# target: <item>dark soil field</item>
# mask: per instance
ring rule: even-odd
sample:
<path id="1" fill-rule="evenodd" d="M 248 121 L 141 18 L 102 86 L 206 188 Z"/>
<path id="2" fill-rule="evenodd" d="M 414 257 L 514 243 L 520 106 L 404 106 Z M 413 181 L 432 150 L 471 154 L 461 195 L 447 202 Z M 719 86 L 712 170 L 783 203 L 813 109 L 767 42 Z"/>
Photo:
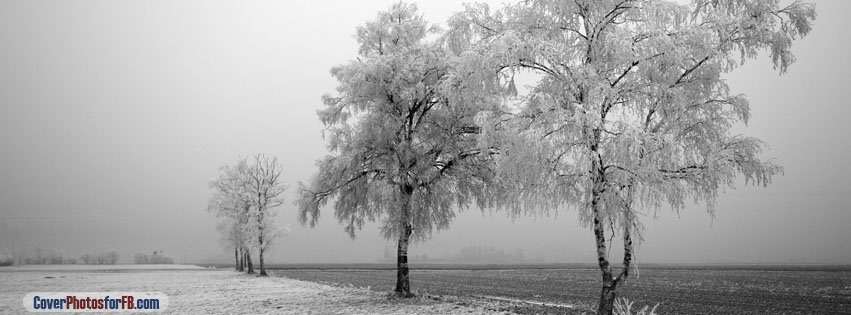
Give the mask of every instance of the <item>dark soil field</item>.
<path id="1" fill-rule="evenodd" d="M 643 267 L 632 274 L 629 280 L 619 291 L 621 296 L 629 299 L 639 306 L 659 304 L 657 314 L 851 314 L 851 269 L 847 266 L 702 266 L 692 265 L 664 266 L 656 265 Z M 412 289 L 422 294 L 439 296 L 443 295 L 489 299 L 493 297 L 539 302 L 576 305 L 580 309 L 592 309 L 599 298 L 600 282 L 600 271 L 584 265 L 523 265 L 515 266 L 493 265 L 413 265 L 411 272 Z M 275 275 L 323 283 L 364 287 L 377 291 L 391 291 L 395 284 L 395 271 L 392 265 L 366 264 L 362 265 L 291 265 L 273 266 Z M 520 313 L 575 314 L 575 310 L 521 303 L 513 310 Z"/>

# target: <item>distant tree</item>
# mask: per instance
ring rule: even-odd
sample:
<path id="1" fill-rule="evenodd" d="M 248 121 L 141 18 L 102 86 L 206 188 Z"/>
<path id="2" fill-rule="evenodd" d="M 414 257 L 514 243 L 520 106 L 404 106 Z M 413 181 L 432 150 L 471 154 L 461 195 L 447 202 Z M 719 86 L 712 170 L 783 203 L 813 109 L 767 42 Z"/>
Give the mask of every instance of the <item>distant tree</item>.
<path id="1" fill-rule="evenodd" d="M 6 249 L 2 249 L 1 251 L 0 249 L 0 266 L 10 266 L 14 264 L 15 262 L 14 256 L 12 252 Z"/>
<path id="2" fill-rule="evenodd" d="M 254 273 L 251 262 L 250 241 L 247 236 L 247 230 L 251 219 L 250 214 L 252 198 L 248 193 L 248 179 L 246 175 L 249 171 L 247 159 L 243 158 L 234 165 L 228 165 L 221 167 L 219 177 L 210 183 L 210 187 L 215 191 L 209 202 L 207 211 L 216 214 L 220 219 L 232 221 L 234 230 L 229 230 L 225 233 L 236 233 L 239 237 L 232 237 L 232 240 L 241 242 L 235 245 L 235 250 L 240 257 L 237 267 L 237 271 L 245 271 L 250 274 Z"/>
<path id="3" fill-rule="evenodd" d="M 235 265 L 235 271 L 243 271 L 242 260 L 240 254 L 240 249 L 244 243 L 238 220 L 231 217 L 223 217 L 217 225 L 217 230 L 220 234 L 220 244 L 226 249 L 231 249 L 234 251 Z"/>
<path id="4" fill-rule="evenodd" d="M 54 248 L 52 249 L 41 249 L 40 247 L 36 247 L 31 253 L 26 255 L 22 254 L 19 258 L 19 264 L 65 264 L 68 259 L 64 257 L 65 255 L 63 250 Z M 14 258 L 12 258 L 12 262 L 14 262 Z"/>
<path id="5" fill-rule="evenodd" d="M 80 261 L 84 264 L 94 264 L 95 262 L 94 256 L 90 253 L 84 253 L 80 255 Z"/>
<path id="6" fill-rule="evenodd" d="M 283 204 L 284 200 L 282 194 L 288 187 L 281 182 L 282 166 L 278 161 L 277 157 L 268 157 L 261 154 L 256 155 L 253 162 L 248 169 L 246 193 L 251 197 L 251 205 L 249 214 L 250 220 L 247 230 L 248 236 L 253 247 L 257 249 L 260 266 L 260 276 L 266 276 L 264 260 L 264 253 L 276 239 L 284 235 L 286 231 L 276 226 L 274 220 L 276 213 L 273 209 Z"/>
<path id="7" fill-rule="evenodd" d="M 134 255 L 134 264 L 173 264 L 174 262 L 173 258 L 165 256 L 163 250 L 154 251 L 150 254 L 144 253 L 138 253 Z"/>
<path id="8" fill-rule="evenodd" d="M 486 83 L 464 92 L 487 95 L 516 93 L 513 74 L 530 71 L 540 79 L 527 95 L 520 95 L 522 105 L 518 110 L 507 106 L 501 111 L 493 111 L 483 124 L 482 139 L 487 145 L 500 147 L 498 174 L 506 188 L 504 204 L 516 214 L 568 206 L 578 209 L 580 220 L 593 231 L 603 283 L 598 314 L 611 314 L 618 285 L 627 278 L 633 253 L 633 242 L 641 240 L 641 209 L 658 208 L 665 204 L 682 210 L 687 200 L 704 201 L 711 215 L 718 193 L 735 184 L 737 175 L 744 175 L 746 182 L 764 186 L 783 169 L 777 164 L 757 158 L 765 143 L 759 140 L 729 133 L 733 124 L 747 123 L 750 113 L 745 96 L 733 94 L 721 76 L 767 49 L 774 65 L 783 74 L 794 60 L 790 49 L 793 39 L 807 35 L 815 16 L 814 5 L 796 2 L 782 8 L 776 0 L 694 0 L 689 6 L 666 1 L 630 0 L 578 0 L 574 1 L 528 0 L 492 13 L 486 5 L 469 6 L 450 20 L 450 40 L 457 53 L 470 56 L 480 70 L 470 72 L 465 80 Z M 606 241 L 607 226 L 612 235 L 621 234 L 624 244 L 623 269 L 616 276 L 609 262 Z"/>
<path id="9" fill-rule="evenodd" d="M 109 265 L 116 264 L 120 257 L 118 252 L 114 250 L 91 253 L 93 252 L 87 252 L 80 255 L 80 261 L 85 264 L 96 265 Z"/>
<path id="10" fill-rule="evenodd" d="M 64 258 L 64 251 L 60 249 L 52 248 L 54 249 L 49 249 L 45 251 L 45 254 L 43 258 L 44 259 L 43 263 L 46 264 L 63 264 Z"/>
<path id="11" fill-rule="evenodd" d="M 274 240 L 285 234 L 285 230 L 276 226 L 273 220 L 276 214 L 273 210 L 283 203 L 282 193 L 288 188 L 281 182 L 282 167 L 276 157 L 269 157 L 259 153 L 250 161 L 245 158 L 239 160 L 235 165 L 222 167 L 220 177 L 209 184 L 215 191 L 207 210 L 216 214 L 222 221 L 217 228 L 222 235 L 221 240 L 227 249 L 234 249 L 237 270 L 243 270 L 243 266 L 247 266 L 247 273 L 254 273 L 250 250 L 257 249 L 260 263 L 260 275 L 266 276 L 264 254 L 270 247 Z"/>
<path id="12" fill-rule="evenodd" d="M 115 250 L 111 250 L 107 252 L 106 251 L 105 260 L 104 264 L 116 264 L 118 261 L 120 257 L 119 253 Z"/>
<path id="13" fill-rule="evenodd" d="M 40 247 L 36 247 L 33 252 L 33 254 L 28 260 L 27 264 L 43 264 L 45 263 L 43 255 L 43 251 Z"/>
<path id="14" fill-rule="evenodd" d="M 465 207 L 474 199 L 484 202 L 484 185 L 489 175 L 485 166 L 489 156 L 476 147 L 474 116 L 479 110 L 475 103 L 452 102 L 443 91 L 456 88 L 450 59 L 440 41 L 428 42 L 428 35 L 437 35 L 438 29 L 427 24 L 413 4 L 397 3 L 357 29 L 356 36 L 359 46 L 359 57 L 347 64 L 332 68 L 331 73 L 338 81 L 337 96 L 323 96 L 325 107 L 317 113 L 326 127 L 325 135 L 333 154 L 319 161 L 319 171 L 306 186 L 302 184 L 297 202 L 301 223 L 315 226 L 322 206 L 334 199 L 335 217 L 345 226 L 344 230 L 353 238 L 366 221 L 383 221 L 381 233 L 385 238 L 398 240 L 396 293 L 404 297 L 412 297 L 408 275 L 408 246 L 411 241 L 428 239 L 433 231 L 447 228 L 454 217 L 454 206 Z"/>

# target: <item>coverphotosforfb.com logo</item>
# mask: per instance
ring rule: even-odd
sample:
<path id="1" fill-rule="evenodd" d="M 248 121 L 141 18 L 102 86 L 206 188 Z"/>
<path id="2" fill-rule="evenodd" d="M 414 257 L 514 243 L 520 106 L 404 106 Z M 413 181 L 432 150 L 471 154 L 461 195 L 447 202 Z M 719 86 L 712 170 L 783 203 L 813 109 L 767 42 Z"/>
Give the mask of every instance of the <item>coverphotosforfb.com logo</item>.
<path id="1" fill-rule="evenodd" d="M 158 292 L 31 292 L 23 297 L 23 305 L 26 310 L 32 312 L 154 312 L 166 310 L 168 304 L 168 298 L 164 293 Z"/>

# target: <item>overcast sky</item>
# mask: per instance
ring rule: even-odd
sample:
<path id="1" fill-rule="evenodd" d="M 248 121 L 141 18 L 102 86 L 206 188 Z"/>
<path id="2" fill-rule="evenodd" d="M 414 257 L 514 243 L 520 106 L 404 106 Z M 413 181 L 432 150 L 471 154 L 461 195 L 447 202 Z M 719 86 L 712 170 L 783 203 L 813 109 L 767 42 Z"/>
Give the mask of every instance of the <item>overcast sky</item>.
<path id="1" fill-rule="evenodd" d="M 279 156 L 284 166 L 288 200 L 280 210 L 279 222 L 291 224 L 290 236 L 277 245 L 268 260 L 275 262 L 372 262 L 394 245 L 380 238 L 376 225 L 367 225 L 354 242 L 344 233 L 329 207 L 316 228 L 300 227 L 292 201 L 298 181 L 307 181 L 316 170 L 314 162 L 327 153 L 315 111 L 321 107 L 321 94 L 334 92 L 335 83 L 328 69 L 356 57 L 355 28 L 389 6 L 394 1 L 0 1 L 0 249 L 60 248 L 73 255 L 88 250 L 118 249 L 126 261 L 134 252 L 161 249 L 181 262 L 185 252 L 190 262 L 225 255 L 218 245 L 214 217 L 204 211 L 212 191 L 207 187 L 222 165 L 261 152 Z M 817 1 L 818 18 L 810 36 L 793 44 L 798 61 L 781 77 L 766 58 L 752 61 L 728 77 L 733 90 L 748 95 L 753 116 L 748 127 L 735 130 L 766 140 L 773 149 L 762 156 L 777 158 L 787 172 L 767 188 L 738 186 L 718 199 L 716 219 L 709 218 L 703 205 L 689 206 L 678 215 L 667 208 L 660 209 L 657 221 L 647 217 L 645 241 L 637 251 L 637 262 L 851 263 L 851 170 L 849 80 L 850 21 L 851 1 Z M 411 249 L 411 255 L 446 256 L 466 246 L 490 246 L 552 261 L 595 263 L 593 233 L 579 226 L 575 212 L 565 211 L 554 217 L 507 219 L 503 213 L 490 214 L 472 210 L 460 214 L 450 229 Z M 428 21 L 441 23 L 462 5 L 454 1 L 420 1 L 418 5 Z"/>

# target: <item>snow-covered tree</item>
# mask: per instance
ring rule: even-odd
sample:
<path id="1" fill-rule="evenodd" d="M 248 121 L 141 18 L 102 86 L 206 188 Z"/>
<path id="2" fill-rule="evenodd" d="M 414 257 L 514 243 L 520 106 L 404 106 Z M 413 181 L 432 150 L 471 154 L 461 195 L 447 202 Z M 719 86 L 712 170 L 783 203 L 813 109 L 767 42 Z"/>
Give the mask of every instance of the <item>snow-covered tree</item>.
<path id="1" fill-rule="evenodd" d="M 236 269 L 241 271 L 246 267 L 249 274 L 254 273 L 250 250 L 256 249 L 259 255 L 261 275 L 266 275 L 264 259 L 264 255 L 274 240 L 285 234 L 284 230 L 274 224 L 275 209 L 283 203 L 282 193 L 288 188 L 281 182 L 282 167 L 276 158 L 261 154 L 256 156 L 250 161 L 246 158 L 240 159 L 235 165 L 221 167 L 219 178 L 209 183 L 215 192 L 208 205 L 208 211 L 216 214 L 222 220 L 217 228 L 222 235 L 221 241 L 230 249 L 234 250 Z"/>
<path id="2" fill-rule="evenodd" d="M 151 253 L 145 253 L 139 252 L 134 255 L 134 264 L 173 264 L 175 259 L 164 255 L 164 250 L 158 250 Z"/>
<path id="3" fill-rule="evenodd" d="M 733 93 L 721 76 L 767 49 L 775 68 L 783 74 L 794 60 L 790 49 L 793 40 L 807 34 L 815 17 L 814 5 L 795 2 L 782 7 L 777 0 L 696 0 L 687 5 L 657 0 L 529 0 L 493 12 L 485 5 L 473 5 L 450 18 L 450 43 L 480 69 L 465 76 L 469 82 L 486 82 L 466 94 L 516 94 L 514 74 L 529 72 L 540 78 L 527 95 L 518 95 L 522 105 L 515 108 L 506 105 L 501 111 L 491 111 L 483 122 L 482 141 L 487 145 L 500 147 L 498 176 L 509 189 L 504 194 L 506 207 L 516 214 L 565 207 L 577 208 L 580 220 L 593 231 L 603 283 L 598 313 L 610 315 L 618 286 L 627 278 L 633 253 L 633 242 L 641 239 L 643 211 L 668 205 L 681 210 L 688 201 L 704 202 L 713 215 L 713 202 L 724 189 L 735 184 L 737 176 L 743 175 L 747 182 L 764 186 L 783 169 L 772 161 L 757 157 L 766 145 L 758 139 L 731 134 L 731 126 L 749 121 L 750 113 L 746 97 Z M 615 275 L 610 265 L 605 233 L 620 234 L 624 243 L 623 269 Z"/>
<path id="4" fill-rule="evenodd" d="M 488 156 L 476 147 L 476 128 L 473 119 L 479 109 L 470 102 L 454 102 L 445 96 L 445 90 L 458 88 L 458 82 L 452 74 L 452 62 L 437 35 L 438 29 L 427 24 L 413 4 L 398 3 L 357 29 L 356 37 L 360 48 L 357 59 L 332 69 L 331 73 L 338 81 L 337 96 L 325 95 L 323 99 L 325 107 L 317 113 L 326 127 L 325 134 L 331 154 L 318 162 L 319 171 L 306 186 L 302 185 L 297 202 L 302 224 L 316 225 L 322 206 L 334 199 L 335 217 L 345 226 L 345 230 L 352 238 L 365 221 L 382 221 L 382 236 L 398 240 L 396 292 L 401 296 L 411 296 L 408 274 L 408 246 L 410 241 L 427 239 L 436 230 L 447 228 L 455 215 L 456 206 L 464 209 L 473 199 L 484 203 L 484 186 L 489 175 L 487 167 Z"/>
<path id="5" fill-rule="evenodd" d="M 234 243 L 235 255 L 240 256 L 236 269 L 240 271 L 246 271 L 250 274 L 254 273 L 250 250 L 250 240 L 246 237 L 248 224 L 250 223 L 250 210 L 252 198 L 247 193 L 248 180 L 246 175 L 249 168 L 247 159 L 243 158 L 233 165 L 226 165 L 221 167 L 219 177 L 210 183 L 210 188 L 215 191 L 209 202 L 207 211 L 213 213 L 224 221 L 230 221 L 229 228 L 220 229 L 220 232 L 225 233 L 222 237 L 231 241 L 240 243 Z"/>
<path id="6" fill-rule="evenodd" d="M 0 249 L 0 266 L 9 266 L 13 265 L 15 261 L 14 256 L 12 252 L 4 248 L 5 249 Z"/>
<path id="7" fill-rule="evenodd" d="M 250 196 L 250 205 L 249 217 L 251 218 L 246 231 L 252 247 L 257 249 L 260 266 L 260 275 L 266 276 L 264 260 L 264 254 L 270 247 L 274 240 L 284 235 L 285 231 L 274 224 L 274 218 L 278 212 L 272 211 L 277 207 L 282 205 L 284 200 L 282 194 L 287 188 L 281 181 L 282 166 L 278 161 L 277 157 L 270 157 L 262 154 L 256 155 L 248 170 L 245 192 Z"/>
<path id="8" fill-rule="evenodd" d="M 80 257 L 80 261 L 86 264 L 116 264 L 119 258 L 119 253 L 115 250 L 111 250 L 91 253 L 93 252 L 89 252 L 83 253 Z"/>
<path id="9" fill-rule="evenodd" d="M 221 217 L 219 222 L 216 227 L 217 230 L 220 234 L 220 244 L 227 250 L 234 250 L 235 266 L 235 271 L 244 271 L 243 261 L 240 252 L 245 242 L 243 239 L 243 234 L 238 219 L 234 217 Z"/>

